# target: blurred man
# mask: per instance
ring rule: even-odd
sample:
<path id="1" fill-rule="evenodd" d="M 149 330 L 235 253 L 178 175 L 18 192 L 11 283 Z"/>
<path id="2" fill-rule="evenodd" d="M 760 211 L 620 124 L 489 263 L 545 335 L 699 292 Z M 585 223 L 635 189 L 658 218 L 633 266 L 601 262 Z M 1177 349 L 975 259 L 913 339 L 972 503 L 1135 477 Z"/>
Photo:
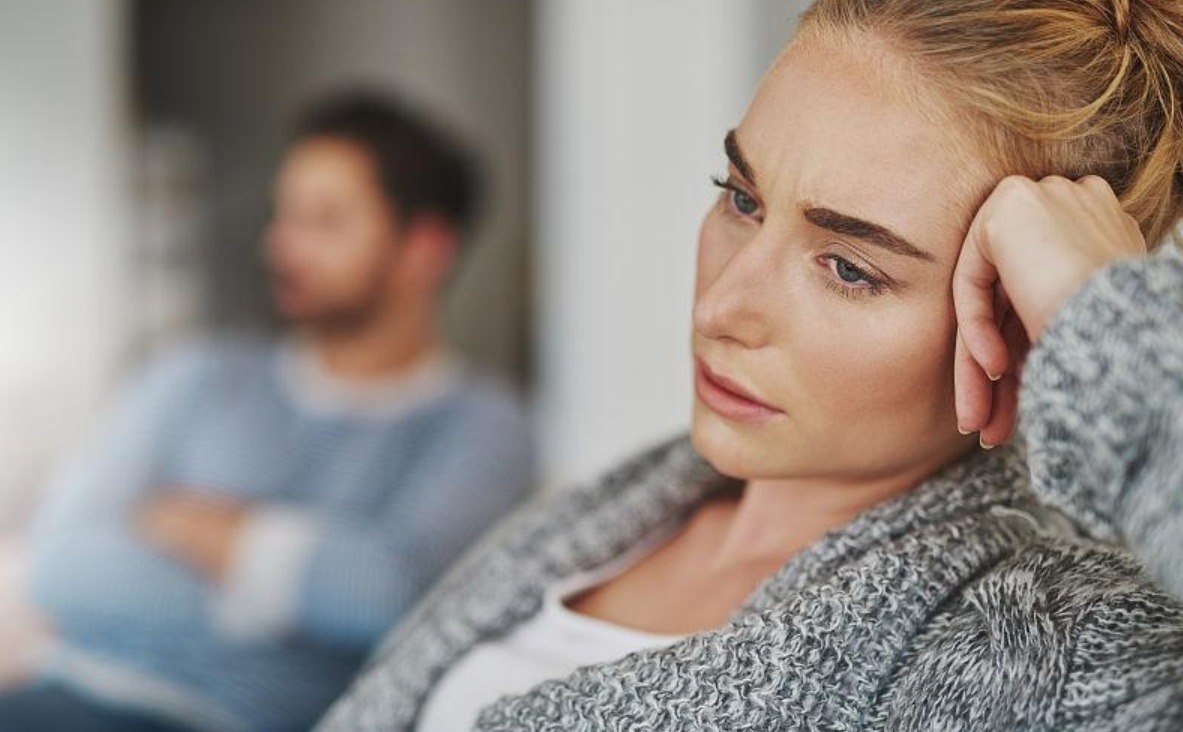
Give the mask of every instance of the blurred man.
<path id="1" fill-rule="evenodd" d="M 390 101 L 355 95 L 314 108 L 300 125 L 277 176 L 274 213 L 265 246 L 277 311 L 294 326 L 292 335 L 278 344 L 218 343 L 190 347 L 161 361 L 139 379 L 97 444 L 68 473 L 35 528 L 31 577 L 34 599 L 62 641 L 36 684 L 0 697 L 0 729 L 17 731 L 305 730 L 345 685 L 370 647 L 475 536 L 516 503 L 531 483 L 528 425 L 508 395 L 465 375 L 441 340 L 439 299 L 458 259 L 474 202 L 473 182 L 466 160 L 445 137 Z"/>

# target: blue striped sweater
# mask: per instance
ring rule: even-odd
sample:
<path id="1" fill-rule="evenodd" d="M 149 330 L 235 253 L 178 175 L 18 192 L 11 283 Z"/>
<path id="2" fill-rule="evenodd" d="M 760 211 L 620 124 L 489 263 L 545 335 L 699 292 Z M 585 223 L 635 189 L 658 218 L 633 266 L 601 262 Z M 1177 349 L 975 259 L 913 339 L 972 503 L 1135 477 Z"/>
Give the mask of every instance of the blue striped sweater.
<path id="1" fill-rule="evenodd" d="M 374 389 L 349 405 L 333 394 L 299 394 L 300 361 L 295 349 L 237 342 L 189 347 L 163 359 L 134 384 L 96 443 L 65 472 L 33 530 L 33 600 L 48 617 L 63 643 L 44 675 L 115 703 L 154 709 L 198 727 L 270 731 L 306 729 L 346 684 L 371 646 L 469 542 L 520 500 L 531 482 L 531 449 L 527 422 L 512 399 L 494 386 L 459 376 L 412 379 L 393 394 Z M 181 485 L 249 501 L 262 508 L 259 523 L 278 526 L 287 543 L 259 544 L 286 550 L 234 560 L 248 566 L 235 589 L 213 585 L 142 543 L 131 530 L 130 513 L 144 496 L 163 485 Z"/>

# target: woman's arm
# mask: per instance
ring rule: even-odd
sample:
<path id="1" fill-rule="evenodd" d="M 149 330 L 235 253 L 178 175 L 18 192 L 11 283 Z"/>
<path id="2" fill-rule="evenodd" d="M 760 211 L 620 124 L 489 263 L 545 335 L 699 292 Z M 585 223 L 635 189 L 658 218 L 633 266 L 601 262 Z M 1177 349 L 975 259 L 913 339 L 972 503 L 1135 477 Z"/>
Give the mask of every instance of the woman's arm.
<path id="1" fill-rule="evenodd" d="M 954 275 L 953 292 L 959 327 L 955 373 L 959 422 L 963 431 L 978 431 L 984 444 L 999 443 L 1013 431 L 1020 371 L 1023 377 L 1021 409 L 1034 483 L 1046 500 L 1066 510 L 1094 534 L 1128 543 L 1163 585 L 1183 597 L 1183 354 L 1183 259 L 1170 242 L 1154 257 L 1146 257 L 1143 236 L 1104 180 L 1090 176 L 1074 182 L 1057 176 L 1038 181 L 1014 177 L 1003 180 L 983 204 L 971 225 Z M 1036 344 L 1024 370 L 1027 342 Z"/>
<path id="2" fill-rule="evenodd" d="M 1021 414 L 1035 486 L 1044 499 L 1067 512 L 1095 535 L 1124 542 L 1138 555 L 1152 575 L 1177 597 L 1183 597 L 1183 258 L 1171 244 L 1153 257 L 1119 261 L 1097 272 L 1055 315 L 1033 349 L 1022 377 Z"/>

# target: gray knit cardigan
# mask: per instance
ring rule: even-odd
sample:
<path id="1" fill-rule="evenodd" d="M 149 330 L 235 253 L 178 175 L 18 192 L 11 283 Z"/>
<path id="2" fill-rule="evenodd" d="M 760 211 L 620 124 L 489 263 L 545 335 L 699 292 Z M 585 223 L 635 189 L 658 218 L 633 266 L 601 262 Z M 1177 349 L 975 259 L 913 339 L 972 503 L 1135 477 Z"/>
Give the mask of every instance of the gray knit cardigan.
<path id="1" fill-rule="evenodd" d="M 1020 412 L 1027 444 L 980 452 L 944 469 L 910 492 L 869 510 L 800 553 L 760 585 L 725 625 L 662 648 L 585 668 L 485 708 L 477 729 L 579 732 L 641 730 L 915 730 L 1183 731 L 1183 606 L 1171 596 L 1183 592 L 1183 258 L 1170 254 L 1112 264 L 1090 279 L 1054 318 L 1027 361 Z M 474 645 L 506 633 L 538 611 L 546 588 L 563 576 L 605 563 L 731 482 L 704 463 L 684 438 L 650 451 L 597 481 L 530 507 L 505 524 L 454 570 L 380 648 L 367 669 L 317 728 L 324 732 L 413 731 L 417 714 L 437 680 Z M 1079 537 L 1050 505 L 1059 507 L 1095 538 Z M 1122 540 L 1133 552 L 1095 539 Z"/>

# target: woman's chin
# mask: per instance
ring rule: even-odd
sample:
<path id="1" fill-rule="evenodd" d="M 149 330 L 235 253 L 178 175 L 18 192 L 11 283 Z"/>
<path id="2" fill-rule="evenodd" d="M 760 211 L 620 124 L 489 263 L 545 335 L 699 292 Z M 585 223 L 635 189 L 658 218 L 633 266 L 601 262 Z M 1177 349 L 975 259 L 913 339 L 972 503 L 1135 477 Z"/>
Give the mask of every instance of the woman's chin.
<path id="1" fill-rule="evenodd" d="M 696 408 L 691 430 L 691 442 L 698 454 L 723 475 L 739 479 L 748 479 L 759 477 L 768 462 L 775 457 L 766 446 L 752 436 L 740 433 L 713 414 L 703 414 Z"/>

